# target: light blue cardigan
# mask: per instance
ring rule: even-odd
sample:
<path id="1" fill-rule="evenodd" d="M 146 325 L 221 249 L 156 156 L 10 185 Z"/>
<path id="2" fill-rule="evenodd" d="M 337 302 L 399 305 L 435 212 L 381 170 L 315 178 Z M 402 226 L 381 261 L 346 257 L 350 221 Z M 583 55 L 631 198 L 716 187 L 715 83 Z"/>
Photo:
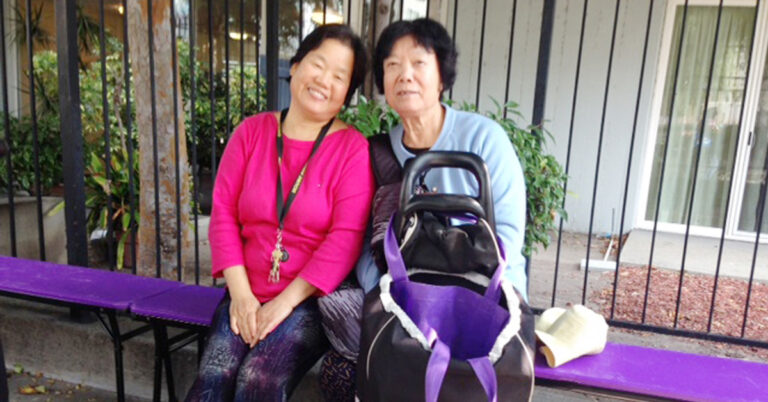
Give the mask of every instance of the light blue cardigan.
<path id="1" fill-rule="evenodd" d="M 527 301 L 525 266 L 525 260 L 522 253 L 525 232 L 526 212 L 526 202 L 525 183 L 520 163 L 507 135 L 500 125 L 488 118 L 475 113 L 459 111 L 443 105 L 446 111 L 444 124 L 438 139 L 430 150 L 459 151 L 472 152 L 482 157 L 488 167 L 491 177 L 496 229 L 506 251 L 507 269 L 504 276 L 521 294 Z M 436 188 L 438 192 L 447 193 L 477 195 L 477 182 L 470 173 L 456 169 L 437 169 L 427 174 L 426 183 L 430 189 Z M 380 275 L 371 254 L 369 243 L 366 240 L 362 254 L 356 266 L 357 279 L 367 293 L 377 285 Z M 398 124 L 389 134 L 393 150 L 401 166 L 414 155 L 403 146 L 403 126 Z"/>

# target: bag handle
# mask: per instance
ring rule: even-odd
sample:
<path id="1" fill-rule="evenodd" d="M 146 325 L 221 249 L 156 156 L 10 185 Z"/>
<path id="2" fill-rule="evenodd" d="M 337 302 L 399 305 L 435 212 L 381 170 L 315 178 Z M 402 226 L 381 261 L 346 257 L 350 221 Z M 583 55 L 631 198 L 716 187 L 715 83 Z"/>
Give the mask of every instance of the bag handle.
<path id="1" fill-rule="evenodd" d="M 409 205 L 419 182 L 419 178 L 423 177 L 430 169 L 444 167 L 465 169 L 473 175 L 478 185 L 478 197 L 468 197 L 477 201 L 484 212 L 482 216 L 491 223 L 491 227 L 495 229 L 493 202 L 490 174 L 486 164 L 480 156 L 470 152 L 448 151 L 429 151 L 418 155 L 407 162 L 400 194 L 400 206 L 403 210 L 412 209 Z M 455 196 L 445 198 L 453 203 Z"/>
<path id="2" fill-rule="evenodd" d="M 408 282 L 408 278 L 404 261 L 401 254 L 396 237 L 394 227 L 395 213 L 390 219 L 384 241 L 384 252 L 389 272 L 393 279 L 393 282 Z M 501 278 L 506 265 L 505 255 L 500 241 L 497 237 L 496 242 L 499 252 L 499 263 L 483 296 L 497 304 L 501 295 Z"/>
<path id="3" fill-rule="evenodd" d="M 437 402 L 439 395 L 451 358 L 450 348 L 438 338 L 436 338 L 430 358 L 427 365 L 425 377 L 425 398 L 426 402 Z M 497 390 L 498 390 L 496 374 L 490 359 L 486 356 L 476 358 L 467 360 L 481 384 L 485 392 L 489 402 L 497 402 Z"/>

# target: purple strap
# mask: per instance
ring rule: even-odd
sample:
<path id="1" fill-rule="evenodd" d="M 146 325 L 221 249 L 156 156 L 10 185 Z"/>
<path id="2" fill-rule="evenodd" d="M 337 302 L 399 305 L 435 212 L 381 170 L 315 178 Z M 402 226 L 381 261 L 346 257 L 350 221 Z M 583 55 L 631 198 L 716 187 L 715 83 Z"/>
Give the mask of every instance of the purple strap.
<path id="1" fill-rule="evenodd" d="M 439 339 L 436 339 L 433 348 L 427 367 L 425 379 L 425 398 L 426 402 L 436 402 L 439 396 L 440 390 L 450 362 L 451 356 L 449 347 Z M 466 360 L 471 366 L 486 393 L 489 402 L 497 402 L 497 379 L 495 371 L 488 356 Z"/>
<path id="2" fill-rule="evenodd" d="M 429 328 L 429 340 L 433 343 L 432 352 L 426 368 L 425 383 L 425 392 L 426 402 L 437 402 L 440 390 L 451 359 L 451 350 L 444 342 L 439 339 L 439 335 L 433 328 Z M 395 282 L 408 282 L 405 264 L 399 249 L 394 230 L 394 214 L 390 221 L 384 240 L 384 252 L 390 274 Z M 471 366 L 486 393 L 489 402 L 497 402 L 497 380 L 494 368 L 487 356 L 466 360 Z M 501 242 L 497 240 L 502 259 L 493 276 L 485 293 L 484 297 L 497 303 L 501 295 L 501 279 L 505 257 Z"/>
<path id="3" fill-rule="evenodd" d="M 401 255 L 396 238 L 394 227 L 394 221 L 395 217 L 394 213 L 390 220 L 384 240 L 384 252 L 390 274 L 393 278 L 393 282 L 408 281 L 405 264 Z M 501 261 L 494 274 L 485 293 L 485 297 L 495 302 L 499 301 L 501 294 L 501 280 L 505 256 L 501 243 L 497 238 L 497 244 L 501 254 Z"/>
<path id="4" fill-rule="evenodd" d="M 489 358 L 486 356 L 467 360 L 468 361 L 484 389 L 488 398 L 488 402 L 497 402 L 497 376 Z"/>
<path id="5" fill-rule="evenodd" d="M 437 402 L 440 390 L 451 358 L 449 347 L 437 338 L 434 344 L 432 353 L 429 360 L 426 371 L 425 384 L 425 392 L 426 402 Z"/>

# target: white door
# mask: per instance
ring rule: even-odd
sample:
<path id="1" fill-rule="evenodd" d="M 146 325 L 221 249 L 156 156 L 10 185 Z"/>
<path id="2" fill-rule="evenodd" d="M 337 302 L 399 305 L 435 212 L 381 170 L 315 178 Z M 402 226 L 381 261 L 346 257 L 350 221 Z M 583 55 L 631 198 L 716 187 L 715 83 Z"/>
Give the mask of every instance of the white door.
<path id="1" fill-rule="evenodd" d="M 725 1 L 717 31 L 718 1 L 690 1 L 686 10 L 683 0 L 670 0 L 665 18 L 658 78 L 655 90 L 651 130 L 644 173 L 644 203 L 638 226 L 651 229 L 657 219 L 659 230 L 683 233 L 690 222 L 691 234 L 719 237 L 724 229 L 728 238 L 754 238 L 756 205 L 762 179 L 768 138 L 768 93 L 768 78 L 763 76 L 765 62 L 767 7 L 763 6 L 759 12 L 754 48 L 750 57 L 756 12 L 755 1 Z M 713 49 L 715 53 L 714 66 L 710 69 Z"/>

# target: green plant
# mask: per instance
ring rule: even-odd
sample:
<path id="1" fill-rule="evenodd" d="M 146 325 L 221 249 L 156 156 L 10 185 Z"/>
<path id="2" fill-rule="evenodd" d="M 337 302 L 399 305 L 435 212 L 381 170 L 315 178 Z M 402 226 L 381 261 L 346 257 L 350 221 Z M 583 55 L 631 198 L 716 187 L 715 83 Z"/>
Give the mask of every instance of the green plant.
<path id="1" fill-rule="evenodd" d="M 555 221 L 558 215 L 567 220 L 567 213 L 562 207 L 565 194 L 564 189 L 564 184 L 567 177 L 563 168 L 554 156 L 547 154 L 545 147 L 547 139 L 554 140 L 550 133 L 538 126 L 521 127 L 510 117 L 504 117 L 505 109 L 508 116 L 522 117 L 517 109 L 518 105 L 514 102 L 510 102 L 503 106 L 494 100 L 496 111 L 485 113 L 488 117 L 498 122 L 507 133 L 520 161 L 526 182 L 527 204 L 527 216 L 524 255 L 529 256 L 537 249 L 537 245 L 548 247 L 550 240 L 550 233 L 556 229 Z M 473 111 L 477 108 L 473 105 L 463 104 L 460 109 Z"/>
<path id="2" fill-rule="evenodd" d="M 107 179 L 106 159 L 98 151 L 91 151 L 87 156 L 85 184 L 86 188 L 86 207 L 90 210 L 87 219 L 87 227 L 89 232 L 99 228 L 108 228 L 110 223 L 117 242 L 117 253 L 116 263 L 118 269 L 122 269 L 124 259 L 126 242 L 131 232 L 135 230 L 139 222 L 138 203 L 135 210 L 130 207 L 131 190 L 136 197 L 139 193 L 139 170 L 138 151 L 133 156 L 133 165 L 129 163 L 129 155 L 126 149 L 122 148 L 111 151 L 110 160 L 110 180 Z M 133 174 L 133 183 L 130 182 L 129 174 Z"/>
<path id="3" fill-rule="evenodd" d="M 36 194 L 36 183 L 35 162 L 34 158 L 35 146 L 33 131 L 33 122 L 29 115 L 18 118 L 9 115 L 10 125 L 10 142 L 12 146 L 11 161 L 12 165 L 14 189 L 24 191 L 30 194 Z M 60 129 L 58 116 L 51 114 L 41 114 L 37 120 L 37 125 L 40 189 L 42 195 L 48 194 L 52 187 L 60 183 L 62 178 Z M 9 174 L 4 157 L 0 164 L 0 188 L 7 189 Z M 0 112 L 0 122 L 3 116 Z"/>
<path id="4" fill-rule="evenodd" d="M 562 206 L 564 195 L 564 184 L 566 177 L 564 170 L 555 157 L 546 153 L 545 147 L 547 139 L 553 140 L 549 133 L 536 126 L 520 127 L 511 117 L 522 117 L 515 102 L 509 102 L 503 107 L 495 101 L 496 111 L 486 113 L 486 116 L 499 123 L 508 135 L 521 163 L 526 183 L 527 197 L 527 215 L 524 254 L 530 257 L 539 244 L 548 248 L 551 231 L 555 229 L 556 216 L 568 217 Z M 339 117 L 348 124 L 355 126 L 360 132 L 367 136 L 388 132 L 400 121 L 397 115 L 389 106 L 379 104 L 375 101 L 362 97 L 357 105 L 345 108 Z M 462 111 L 478 112 L 474 104 L 464 102 L 458 106 Z M 509 117 L 504 117 L 504 110 L 506 110 Z"/>
<path id="5" fill-rule="evenodd" d="M 382 133 L 387 133 L 400 122 L 399 116 L 387 105 L 378 103 L 373 99 L 369 99 L 361 94 L 356 105 L 343 108 L 339 116 L 342 121 L 357 128 L 363 134 L 367 137 Z"/>
<path id="6" fill-rule="evenodd" d="M 255 66 L 244 66 L 242 81 L 239 67 L 231 67 L 229 73 L 229 106 L 230 110 L 229 121 L 226 112 L 226 78 L 223 71 L 214 72 L 212 89 L 209 67 L 197 60 L 194 65 L 195 79 L 195 121 L 191 121 L 192 78 L 190 72 L 190 52 L 189 43 L 179 41 L 178 48 L 180 77 L 185 114 L 185 124 L 188 144 L 197 146 L 197 164 L 202 167 L 211 167 L 214 156 L 217 162 L 220 158 L 231 132 L 241 121 L 241 103 L 244 117 L 248 117 L 264 109 L 266 102 L 266 84 L 264 78 L 259 75 Z M 211 111 L 212 107 L 215 116 L 211 122 Z M 213 89 L 213 107 L 211 101 L 211 93 Z M 241 97 L 241 80 L 243 85 L 243 92 Z"/>

